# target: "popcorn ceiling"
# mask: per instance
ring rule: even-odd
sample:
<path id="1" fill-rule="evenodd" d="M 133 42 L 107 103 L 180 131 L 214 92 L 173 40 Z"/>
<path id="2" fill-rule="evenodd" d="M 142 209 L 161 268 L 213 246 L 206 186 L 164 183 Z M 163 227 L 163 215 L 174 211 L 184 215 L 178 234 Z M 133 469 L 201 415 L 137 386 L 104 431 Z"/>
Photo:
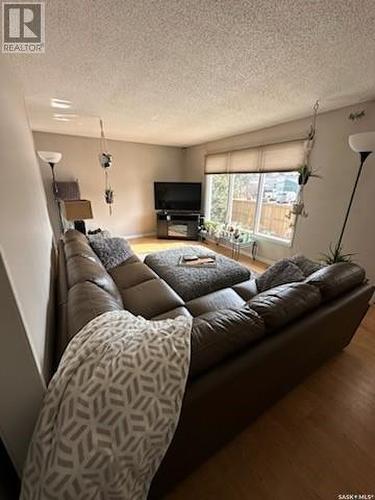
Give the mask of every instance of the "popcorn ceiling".
<path id="1" fill-rule="evenodd" d="M 375 0 L 149 0 L 46 0 L 46 51 L 44 55 L 20 55 L 2 56 L 11 62 L 24 87 L 33 128 L 39 130 L 99 137 L 99 122 L 93 115 L 103 116 L 107 137 L 140 142 L 183 146 L 192 145 L 310 115 L 312 105 L 319 97 L 322 112 L 375 97 Z M 79 113 L 79 117 L 69 122 L 53 120 L 49 100 L 53 97 L 72 100 L 75 106 L 66 112 Z"/>

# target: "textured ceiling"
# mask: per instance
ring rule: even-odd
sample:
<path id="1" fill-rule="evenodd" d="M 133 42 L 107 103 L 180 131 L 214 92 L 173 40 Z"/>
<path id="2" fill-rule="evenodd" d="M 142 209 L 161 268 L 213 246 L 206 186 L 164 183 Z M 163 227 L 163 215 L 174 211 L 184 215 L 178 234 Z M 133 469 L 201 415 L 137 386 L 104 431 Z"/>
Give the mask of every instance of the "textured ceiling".
<path id="1" fill-rule="evenodd" d="M 316 98 L 320 98 L 323 111 L 375 97 L 375 0 L 214 0 L 47 0 L 46 5 L 46 53 L 42 55 L 7 55 L 23 83 L 31 118 L 32 127 L 37 130 L 93 136 L 99 133 L 97 114 L 103 117 L 107 136 L 116 139 L 171 145 L 191 145 L 275 124 L 308 115 Z M 71 122 L 54 121 L 49 101 L 52 97 L 72 100 L 74 107 L 69 112 L 79 114 Z"/>

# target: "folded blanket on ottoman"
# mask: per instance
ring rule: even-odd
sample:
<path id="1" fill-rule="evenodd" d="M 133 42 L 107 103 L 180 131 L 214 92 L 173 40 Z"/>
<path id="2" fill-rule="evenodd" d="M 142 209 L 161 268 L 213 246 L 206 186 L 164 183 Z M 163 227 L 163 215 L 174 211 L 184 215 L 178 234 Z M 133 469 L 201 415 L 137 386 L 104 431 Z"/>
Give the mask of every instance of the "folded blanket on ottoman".
<path id="1" fill-rule="evenodd" d="M 103 314 L 86 325 L 71 341 L 49 386 L 30 446 L 24 471 L 21 496 L 22 500 L 38 499 L 115 500 L 146 499 L 151 481 L 171 441 L 177 425 L 189 367 L 191 319 L 186 317 L 154 322 L 137 317 L 126 311 L 116 311 Z"/>
<path id="2" fill-rule="evenodd" d="M 188 301 L 201 296 L 236 284 L 249 279 L 251 274 L 248 268 L 231 259 L 213 252 L 202 247 L 194 246 L 168 250 L 147 255 L 144 262 L 172 287 L 185 301 Z M 198 267 L 200 268 L 178 266 L 180 257 L 186 255 L 207 255 L 210 254 L 216 254 L 216 267 L 212 268 Z"/>

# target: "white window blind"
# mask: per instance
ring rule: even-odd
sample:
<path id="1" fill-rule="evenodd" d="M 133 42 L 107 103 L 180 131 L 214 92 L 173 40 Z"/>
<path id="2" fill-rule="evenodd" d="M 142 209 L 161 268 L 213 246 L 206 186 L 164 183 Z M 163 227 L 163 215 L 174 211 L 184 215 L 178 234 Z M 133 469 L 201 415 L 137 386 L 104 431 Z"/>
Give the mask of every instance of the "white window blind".
<path id="1" fill-rule="evenodd" d="M 205 161 L 205 174 L 236 173 L 251 173 L 274 172 L 297 170 L 304 163 L 305 149 L 305 140 L 296 140 L 277 144 L 273 144 L 264 146 L 207 155 Z"/>

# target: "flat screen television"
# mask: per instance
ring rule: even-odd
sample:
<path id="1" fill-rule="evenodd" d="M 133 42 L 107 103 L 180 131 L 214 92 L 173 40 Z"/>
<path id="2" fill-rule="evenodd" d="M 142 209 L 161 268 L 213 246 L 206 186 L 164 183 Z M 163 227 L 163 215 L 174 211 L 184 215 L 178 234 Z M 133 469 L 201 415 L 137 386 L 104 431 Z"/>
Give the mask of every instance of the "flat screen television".
<path id="1" fill-rule="evenodd" d="M 199 212 L 201 209 L 201 194 L 202 188 L 201 183 L 175 182 L 154 182 L 154 188 L 155 210 L 169 210 Z"/>

